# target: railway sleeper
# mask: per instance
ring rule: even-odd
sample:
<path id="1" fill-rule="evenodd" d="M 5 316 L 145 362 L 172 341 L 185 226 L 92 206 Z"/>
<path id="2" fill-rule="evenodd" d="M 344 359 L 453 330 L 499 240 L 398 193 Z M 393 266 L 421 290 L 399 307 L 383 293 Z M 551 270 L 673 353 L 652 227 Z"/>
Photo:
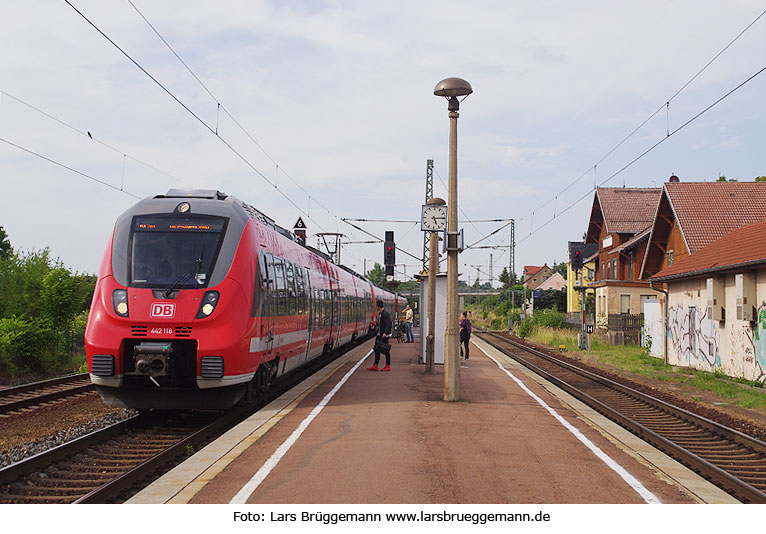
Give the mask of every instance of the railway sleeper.
<path id="1" fill-rule="evenodd" d="M 120 471 L 108 472 L 95 472 L 67 471 L 59 471 L 49 477 L 53 479 L 58 480 L 110 480 L 114 478 L 115 474 L 119 474 L 125 470 L 118 470 Z"/>
<path id="2" fill-rule="evenodd" d="M 722 454 L 728 451 L 735 451 L 740 449 L 734 444 L 723 444 L 719 446 L 712 445 L 708 444 L 689 444 L 684 447 L 698 454 L 700 453 L 715 454 Z"/>
<path id="3" fill-rule="evenodd" d="M 91 491 L 98 486 L 94 485 L 66 486 L 67 485 L 45 485 L 37 484 L 25 486 L 21 484 L 13 484 L 10 490 L 17 492 L 22 495 L 26 492 L 31 492 L 27 495 L 46 496 L 72 496 L 77 497 Z"/>
<path id="4" fill-rule="evenodd" d="M 0 495 L 0 503 L 7 504 L 19 504 L 23 503 L 34 504 L 65 504 L 73 502 L 79 496 L 44 496 L 20 494 L 11 494 L 7 495 Z"/>

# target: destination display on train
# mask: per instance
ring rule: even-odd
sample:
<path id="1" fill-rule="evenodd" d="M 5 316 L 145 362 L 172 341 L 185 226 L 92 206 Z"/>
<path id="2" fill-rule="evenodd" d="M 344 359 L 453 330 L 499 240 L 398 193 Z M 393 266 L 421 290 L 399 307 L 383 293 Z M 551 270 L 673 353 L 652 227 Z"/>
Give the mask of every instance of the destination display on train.
<path id="1" fill-rule="evenodd" d="M 137 217 L 134 222 L 134 231 L 184 232 L 214 232 L 219 233 L 223 230 L 224 221 L 219 219 L 201 219 L 179 218 L 143 217 Z"/>

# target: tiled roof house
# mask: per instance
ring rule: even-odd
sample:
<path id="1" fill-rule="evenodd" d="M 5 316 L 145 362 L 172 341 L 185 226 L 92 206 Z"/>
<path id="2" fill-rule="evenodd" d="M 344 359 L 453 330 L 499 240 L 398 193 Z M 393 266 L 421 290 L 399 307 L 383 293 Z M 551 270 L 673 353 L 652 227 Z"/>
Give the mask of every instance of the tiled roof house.
<path id="1" fill-rule="evenodd" d="M 600 326 L 606 326 L 608 315 L 641 313 L 641 300 L 656 297 L 656 293 L 650 289 L 648 283 L 639 279 L 639 271 L 661 193 L 660 188 L 598 188 L 595 194 L 585 242 L 598 244 L 595 279 L 588 287 L 596 289 L 596 319 Z"/>
<path id="2" fill-rule="evenodd" d="M 553 271 L 546 263 L 542 267 L 536 266 L 525 266 L 523 271 L 524 281 L 524 285 L 529 289 L 535 289 L 553 275 Z"/>
<path id="3" fill-rule="evenodd" d="M 648 247 L 641 269 L 641 279 L 647 279 L 690 254 L 694 254 L 707 245 L 743 226 L 766 218 L 766 182 L 670 182 L 664 184 L 654 219 Z"/>
<path id="4" fill-rule="evenodd" d="M 720 371 L 729 375 L 766 383 L 766 282 L 766 221 L 759 221 L 739 228 L 684 257 L 652 276 L 649 280 L 667 284 L 668 298 L 666 339 L 667 361 L 674 365 L 687 366 L 708 371 Z"/>

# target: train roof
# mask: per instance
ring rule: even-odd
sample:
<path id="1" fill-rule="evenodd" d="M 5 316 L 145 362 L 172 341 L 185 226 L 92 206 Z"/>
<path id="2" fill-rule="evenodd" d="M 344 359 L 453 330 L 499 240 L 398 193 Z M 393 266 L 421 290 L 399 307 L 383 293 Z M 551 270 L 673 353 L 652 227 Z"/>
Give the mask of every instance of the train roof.
<path id="1" fill-rule="evenodd" d="M 157 195 L 143 199 L 123 213 L 119 218 L 116 226 L 122 226 L 123 232 L 117 238 L 113 250 L 120 258 L 113 257 L 113 269 L 118 279 L 128 279 L 125 270 L 124 252 L 127 248 L 128 221 L 135 215 L 150 214 L 157 214 L 157 202 L 161 207 L 162 211 L 172 212 L 176 206 L 179 199 L 186 199 L 204 205 L 204 211 L 212 215 L 229 216 L 230 222 L 243 229 L 247 218 L 255 220 L 279 233 L 286 238 L 300 245 L 330 263 L 356 277 L 370 283 L 378 290 L 394 295 L 396 294 L 377 286 L 364 276 L 343 265 L 334 264 L 330 256 L 309 245 L 302 244 L 292 232 L 276 224 L 273 219 L 251 205 L 235 197 L 214 189 L 185 189 L 171 188 L 163 195 Z M 231 218 L 232 212 L 239 213 L 239 220 L 235 223 Z M 241 234 L 241 230 L 233 232 L 237 237 Z M 236 247 L 236 243 L 231 243 L 228 248 Z M 229 255 L 233 256 L 233 250 L 229 250 Z M 220 278 L 220 274 L 213 278 Z"/>

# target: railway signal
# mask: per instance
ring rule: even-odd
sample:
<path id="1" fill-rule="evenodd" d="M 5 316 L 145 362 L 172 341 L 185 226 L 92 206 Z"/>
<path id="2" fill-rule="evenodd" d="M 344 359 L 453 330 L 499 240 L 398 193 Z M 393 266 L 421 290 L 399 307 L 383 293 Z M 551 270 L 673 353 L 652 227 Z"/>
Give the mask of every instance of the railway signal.
<path id="1" fill-rule="evenodd" d="M 395 262 L 395 253 L 396 249 L 394 241 L 394 231 L 385 231 L 384 252 L 384 263 L 386 270 L 386 275 L 393 275 L 393 273 Z"/>
<path id="2" fill-rule="evenodd" d="M 572 255 L 570 260 L 571 262 L 571 267 L 573 271 L 580 271 L 583 267 L 583 263 L 582 252 L 580 248 L 573 245 L 572 248 Z"/>

